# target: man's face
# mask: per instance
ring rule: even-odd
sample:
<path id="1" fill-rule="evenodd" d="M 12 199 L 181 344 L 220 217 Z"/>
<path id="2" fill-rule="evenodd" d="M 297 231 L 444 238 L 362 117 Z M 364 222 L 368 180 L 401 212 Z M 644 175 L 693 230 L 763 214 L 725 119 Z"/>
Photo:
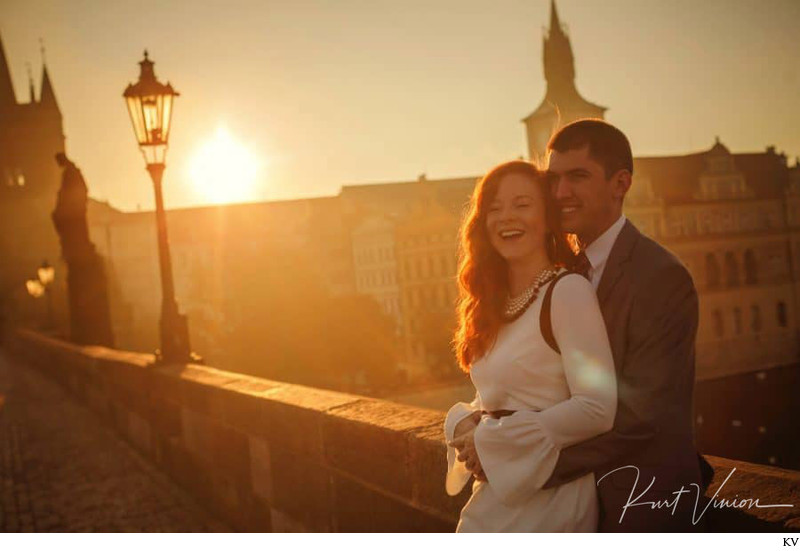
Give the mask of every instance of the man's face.
<path id="1" fill-rule="evenodd" d="M 620 171 L 607 179 L 602 165 L 589 156 L 588 145 L 580 149 L 573 149 L 562 152 L 551 151 L 548 170 L 548 178 L 551 190 L 559 206 L 562 226 L 565 232 L 577 234 L 580 240 L 586 244 L 590 243 L 600 235 L 617 220 L 621 212 L 621 201 L 627 188 L 620 180 Z M 628 186 L 630 181 L 628 176 L 627 180 Z"/>

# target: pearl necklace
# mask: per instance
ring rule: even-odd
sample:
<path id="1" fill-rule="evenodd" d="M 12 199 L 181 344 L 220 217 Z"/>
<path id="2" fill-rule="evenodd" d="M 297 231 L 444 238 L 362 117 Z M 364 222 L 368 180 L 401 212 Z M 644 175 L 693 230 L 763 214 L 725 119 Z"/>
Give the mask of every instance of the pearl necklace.
<path id="1" fill-rule="evenodd" d="M 508 295 L 504 312 L 504 317 L 508 322 L 516 318 L 530 306 L 535 300 L 541 287 L 556 276 L 557 271 L 551 268 L 547 268 L 540 272 L 535 281 L 517 297 L 513 298 Z"/>

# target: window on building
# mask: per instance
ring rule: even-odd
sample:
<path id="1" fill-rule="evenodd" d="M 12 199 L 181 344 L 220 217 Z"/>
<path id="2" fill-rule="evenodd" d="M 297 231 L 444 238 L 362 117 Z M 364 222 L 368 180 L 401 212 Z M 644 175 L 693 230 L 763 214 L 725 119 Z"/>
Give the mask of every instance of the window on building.
<path id="1" fill-rule="evenodd" d="M 758 333 L 760 332 L 762 327 L 760 309 L 758 305 L 752 305 L 751 310 L 752 324 L 752 328 L 753 332 Z"/>
<path id="2" fill-rule="evenodd" d="M 724 327 L 722 314 L 720 310 L 715 310 L 713 313 L 714 328 L 714 332 L 716 337 L 722 337 L 724 333 Z"/>
<path id="3" fill-rule="evenodd" d="M 742 334 L 742 314 L 740 308 L 736 307 L 733 312 L 734 316 L 734 326 L 736 334 L 738 335 Z"/>
<path id="4" fill-rule="evenodd" d="M 745 283 L 749 285 L 756 284 L 758 281 L 757 266 L 755 254 L 750 248 L 745 253 L 744 261 L 745 275 Z"/>
<path id="5" fill-rule="evenodd" d="M 725 253 L 725 274 L 726 286 L 731 287 L 738 286 L 740 281 L 739 276 L 739 270 L 735 255 L 731 250 Z"/>
<path id="6" fill-rule="evenodd" d="M 780 301 L 777 303 L 776 312 L 778 325 L 781 327 L 787 327 L 788 323 L 787 316 L 787 311 L 785 302 Z"/>
<path id="7" fill-rule="evenodd" d="M 720 283 L 720 266 L 714 253 L 708 253 L 706 256 L 706 285 L 711 288 L 718 287 Z"/>

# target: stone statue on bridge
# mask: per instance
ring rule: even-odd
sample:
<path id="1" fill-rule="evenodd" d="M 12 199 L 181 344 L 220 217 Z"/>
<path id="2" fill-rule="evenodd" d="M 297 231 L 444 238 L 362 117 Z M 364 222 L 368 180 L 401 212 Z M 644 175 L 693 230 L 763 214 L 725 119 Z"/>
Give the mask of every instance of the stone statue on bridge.
<path id="1" fill-rule="evenodd" d="M 81 172 L 73 162 L 68 159 L 64 153 L 58 153 L 55 160 L 63 170 L 61 186 L 58 192 L 56 206 L 51 216 L 60 239 L 62 254 L 68 269 L 67 280 L 70 327 L 70 340 L 77 344 L 93 344 L 113 347 L 113 339 L 106 277 L 103 259 L 97 252 L 89 237 L 87 218 L 87 204 L 88 190 Z"/>

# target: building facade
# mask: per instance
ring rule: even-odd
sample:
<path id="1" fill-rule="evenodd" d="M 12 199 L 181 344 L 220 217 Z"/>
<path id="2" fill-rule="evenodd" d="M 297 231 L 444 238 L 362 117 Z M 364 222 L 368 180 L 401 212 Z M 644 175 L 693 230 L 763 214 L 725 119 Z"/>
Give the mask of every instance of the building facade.
<path id="1" fill-rule="evenodd" d="M 370 296 L 380 305 L 383 312 L 394 319 L 396 336 L 401 335 L 403 328 L 403 320 L 400 302 L 400 290 L 397 267 L 395 233 L 396 221 L 393 217 L 381 214 L 376 214 L 365 218 L 351 231 L 354 270 L 356 293 Z"/>
<path id="2" fill-rule="evenodd" d="M 4 46 L 0 36 L 0 258 L 4 259 L 0 273 L 0 317 L 24 319 L 35 325 L 42 325 L 46 317 L 45 299 L 34 299 L 25 292 L 25 280 L 36 277 L 36 270 L 45 260 L 55 268 L 55 278 L 47 293 L 52 302 L 55 325 L 67 334 L 66 264 L 62 261 L 59 240 L 51 218 L 61 180 L 61 171 L 55 160 L 56 153 L 65 151 L 65 145 L 61 113 L 47 68 L 43 64 L 38 100 L 35 93 L 32 77 L 29 76 L 28 102 L 17 102 Z"/>

